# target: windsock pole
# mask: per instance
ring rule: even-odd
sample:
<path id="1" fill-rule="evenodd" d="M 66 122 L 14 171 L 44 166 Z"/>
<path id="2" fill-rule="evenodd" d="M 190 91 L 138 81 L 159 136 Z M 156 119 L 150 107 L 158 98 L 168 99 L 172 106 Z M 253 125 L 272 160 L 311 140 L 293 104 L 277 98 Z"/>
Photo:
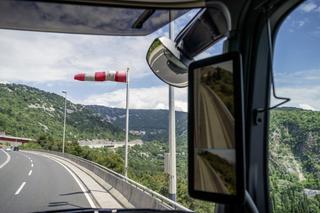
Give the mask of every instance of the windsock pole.
<path id="1" fill-rule="evenodd" d="M 80 73 L 75 75 L 73 79 L 80 81 L 96 81 L 100 82 L 107 81 L 112 81 L 126 83 L 126 117 L 125 138 L 125 160 L 124 173 L 125 177 L 127 177 L 128 167 L 128 150 L 129 130 L 129 68 L 127 68 L 127 71 L 111 71 L 107 72 L 103 71 L 99 72 L 95 72 L 94 74 L 90 74 Z"/>

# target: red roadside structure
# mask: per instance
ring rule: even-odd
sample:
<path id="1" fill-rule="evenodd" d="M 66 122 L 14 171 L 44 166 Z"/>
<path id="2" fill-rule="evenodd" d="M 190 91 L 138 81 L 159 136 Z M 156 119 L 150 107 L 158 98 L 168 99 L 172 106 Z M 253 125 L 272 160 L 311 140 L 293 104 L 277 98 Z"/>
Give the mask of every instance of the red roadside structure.
<path id="1" fill-rule="evenodd" d="M 6 133 L 1 132 L 0 135 L 0 143 L 12 143 L 17 145 L 20 144 L 28 143 L 29 142 L 34 140 L 29 138 L 17 137 L 4 134 Z"/>

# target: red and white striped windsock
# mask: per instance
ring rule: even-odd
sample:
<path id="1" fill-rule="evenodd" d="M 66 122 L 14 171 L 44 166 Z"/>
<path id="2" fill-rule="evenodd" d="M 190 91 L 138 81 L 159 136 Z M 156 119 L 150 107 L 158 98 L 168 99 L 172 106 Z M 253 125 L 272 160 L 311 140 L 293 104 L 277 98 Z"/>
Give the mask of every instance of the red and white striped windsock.
<path id="1" fill-rule="evenodd" d="M 90 74 L 80 73 L 75 75 L 74 78 L 75 80 L 84 81 L 108 81 L 125 82 L 123 83 L 127 82 L 127 78 L 126 71 L 111 71 L 107 72 L 101 71 L 103 72 L 95 72 L 94 74 Z"/>

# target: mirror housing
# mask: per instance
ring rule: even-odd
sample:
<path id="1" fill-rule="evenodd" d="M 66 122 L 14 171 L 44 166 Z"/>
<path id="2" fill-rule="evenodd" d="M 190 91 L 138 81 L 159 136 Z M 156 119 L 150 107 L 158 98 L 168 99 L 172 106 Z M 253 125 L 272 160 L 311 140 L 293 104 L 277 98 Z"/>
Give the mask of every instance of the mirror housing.
<path id="1" fill-rule="evenodd" d="M 231 28 L 231 19 L 226 9 L 220 4 L 213 5 L 214 6 L 200 10 L 198 13 L 176 37 L 175 41 L 178 47 L 189 57 L 194 57 L 201 53 L 227 35 L 228 32 Z"/>
<path id="2" fill-rule="evenodd" d="M 193 60 L 193 58 L 202 52 L 227 34 L 228 30 L 231 29 L 231 19 L 229 14 L 223 4 L 213 3 L 207 8 L 201 9 L 184 28 L 177 36 L 174 42 L 167 38 L 161 37 L 154 40 L 149 49 L 147 55 L 147 63 L 156 76 L 158 76 L 161 80 L 170 85 L 176 87 L 186 87 L 188 84 L 188 67 Z"/>
<path id="3" fill-rule="evenodd" d="M 244 127 L 243 104 L 242 79 L 241 58 L 239 53 L 229 53 L 193 62 L 189 67 L 189 74 L 188 129 L 188 183 L 190 197 L 221 203 L 243 203 L 245 193 L 244 148 Z"/>
<path id="4" fill-rule="evenodd" d="M 192 60 L 187 58 L 184 54 L 177 49 L 174 42 L 169 39 L 165 37 L 161 37 L 154 40 L 149 49 L 147 53 L 146 59 L 149 66 L 156 76 L 166 83 L 172 86 L 177 87 L 186 87 L 188 84 L 188 67 Z"/>

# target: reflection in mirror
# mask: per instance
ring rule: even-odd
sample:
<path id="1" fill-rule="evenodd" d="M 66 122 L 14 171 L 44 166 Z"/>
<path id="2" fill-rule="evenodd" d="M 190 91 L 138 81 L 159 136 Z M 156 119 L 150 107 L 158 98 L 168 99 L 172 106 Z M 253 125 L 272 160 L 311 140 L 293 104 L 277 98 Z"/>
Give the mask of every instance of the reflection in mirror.
<path id="1" fill-rule="evenodd" d="M 164 37 L 162 37 L 154 40 L 149 49 L 147 53 L 147 62 L 152 70 L 160 79 L 166 83 L 176 87 L 183 87 L 187 86 L 188 82 L 188 64 L 191 62 L 185 58 L 175 46 L 175 43 L 169 39 Z"/>
<path id="2" fill-rule="evenodd" d="M 195 69 L 193 73 L 194 111 L 194 169 L 194 184 L 195 190 L 201 191 L 234 195 L 236 194 L 236 173 L 235 134 L 234 103 L 233 60 L 228 61 Z"/>

